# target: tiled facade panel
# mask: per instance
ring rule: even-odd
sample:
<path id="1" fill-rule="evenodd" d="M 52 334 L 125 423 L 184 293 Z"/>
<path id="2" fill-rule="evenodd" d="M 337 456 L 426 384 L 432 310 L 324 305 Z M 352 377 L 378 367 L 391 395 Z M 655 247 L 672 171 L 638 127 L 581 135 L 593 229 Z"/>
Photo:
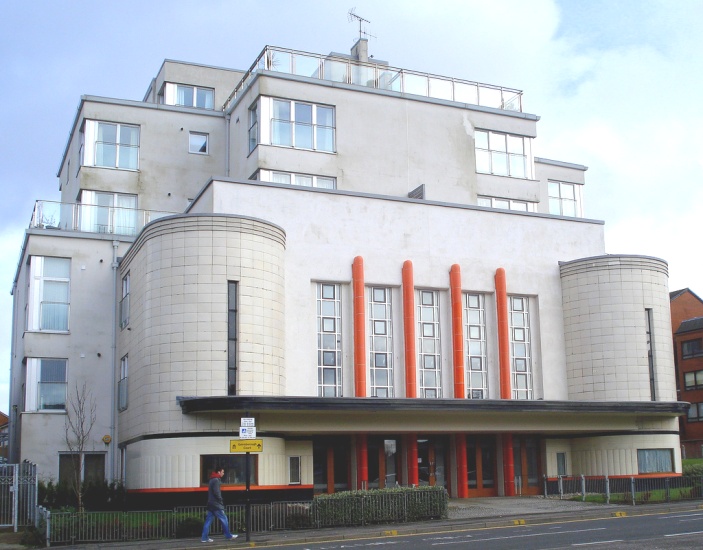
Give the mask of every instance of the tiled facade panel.
<path id="1" fill-rule="evenodd" d="M 237 392 L 241 395 L 282 395 L 285 385 L 283 355 L 284 277 L 283 270 L 285 237 L 282 230 L 257 220 L 220 216 L 178 216 L 161 219 L 146 229 L 121 263 L 120 277 L 130 273 L 130 324 L 119 334 L 118 355 L 129 357 L 128 408 L 120 414 L 121 439 L 128 440 L 138 435 L 195 429 L 203 430 L 236 429 L 236 420 L 215 419 L 210 417 L 183 417 L 176 401 L 177 396 L 227 396 L 228 304 L 228 281 L 238 281 L 239 299 L 238 340 L 239 346 Z"/>
<path id="2" fill-rule="evenodd" d="M 610 476 L 621 475 L 631 475 L 638 472 L 638 449 L 673 449 L 674 455 L 673 463 L 677 469 L 680 462 L 680 449 L 678 443 L 678 434 L 653 434 L 651 435 L 623 436 L 611 436 L 576 439 L 572 441 L 571 463 L 570 474 L 577 475 L 606 475 Z M 669 428 L 674 429 L 675 425 L 673 420 Z"/>
<path id="3" fill-rule="evenodd" d="M 676 401 L 676 393 L 670 334 L 671 330 L 667 283 L 667 264 L 661 260 L 638 256 L 604 256 L 561 263 L 560 268 L 562 285 L 567 374 L 570 400 L 652 401 L 650 388 L 646 320 L 646 309 L 652 309 L 653 350 L 656 401 Z"/>
<path id="4" fill-rule="evenodd" d="M 197 487 L 201 485 L 201 455 L 221 455 L 229 453 L 229 439 L 218 437 L 204 437 L 200 438 L 177 438 L 140 441 L 129 446 L 127 452 L 126 465 L 130 474 L 127 478 L 127 489 Z M 261 486 L 277 486 L 288 485 L 288 456 L 301 456 L 302 484 L 312 484 L 312 445 L 308 442 L 288 442 L 280 438 L 263 437 L 265 453 L 251 453 L 256 461 L 257 484 Z"/>

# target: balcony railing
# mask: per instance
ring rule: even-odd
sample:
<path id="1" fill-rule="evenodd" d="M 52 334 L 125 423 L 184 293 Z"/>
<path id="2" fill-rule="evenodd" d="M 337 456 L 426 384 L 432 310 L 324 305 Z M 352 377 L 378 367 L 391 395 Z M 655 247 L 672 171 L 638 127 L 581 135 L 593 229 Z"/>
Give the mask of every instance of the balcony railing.
<path id="1" fill-rule="evenodd" d="M 223 106 L 223 110 L 227 110 L 231 104 L 251 83 L 257 72 L 264 70 L 284 73 L 329 81 L 358 85 L 372 88 L 489 107 L 511 111 L 522 111 L 522 91 L 498 86 L 391 67 L 385 64 L 369 62 L 361 62 L 349 58 L 315 54 L 269 46 L 266 46 L 252 66 L 242 79 Z"/>
<path id="2" fill-rule="evenodd" d="M 84 204 L 55 202 L 51 201 L 36 201 L 29 228 L 50 229 L 130 236 L 136 236 L 147 223 L 154 220 L 175 213 L 132 209 Z"/>

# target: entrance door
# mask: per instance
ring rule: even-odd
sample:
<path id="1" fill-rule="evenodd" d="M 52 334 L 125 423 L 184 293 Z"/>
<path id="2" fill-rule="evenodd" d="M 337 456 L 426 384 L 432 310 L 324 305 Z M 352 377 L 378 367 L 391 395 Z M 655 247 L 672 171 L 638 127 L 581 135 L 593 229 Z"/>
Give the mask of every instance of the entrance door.
<path id="1" fill-rule="evenodd" d="M 467 436 L 467 460 L 468 482 L 469 497 L 490 496 L 497 496 L 497 458 L 495 437 L 475 437 Z"/>
<path id="2" fill-rule="evenodd" d="M 418 438 L 418 465 L 419 485 L 440 486 L 447 487 L 446 478 L 447 467 L 446 463 L 448 446 L 446 439 L 437 437 L 424 439 L 426 438 Z"/>
<path id="3" fill-rule="evenodd" d="M 378 488 L 395 487 L 400 481 L 399 475 L 400 471 L 400 451 L 401 447 L 400 440 L 395 439 L 375 438 L 369 438 L 368 445 L 368 465 L 369 489 Z"/>
<path id="4" fill-rule="evenodd" d="M 540 494 L 540 487 L 539 483 L 540 475 L 540 461 L 539 442 L 537 438 L 531 437 L 519 437 L 513 436 L 514 469 L 516 493 L 526 495 L 536 495 Z"/>

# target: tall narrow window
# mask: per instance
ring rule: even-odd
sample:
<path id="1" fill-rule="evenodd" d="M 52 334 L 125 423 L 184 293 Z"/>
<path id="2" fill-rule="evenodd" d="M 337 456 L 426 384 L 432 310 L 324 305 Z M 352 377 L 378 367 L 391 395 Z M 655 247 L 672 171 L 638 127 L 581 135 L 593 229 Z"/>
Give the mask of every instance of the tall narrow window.
<path id="1" fill-rule="evenodd" d="M 650 397 L 652 401 L 656 401 L 656 387 L 654 357 L 653 325 L 653 312 L 651 308 L 646 308 L 645 311 L 646 335 L 646 340 L 648 361 L 650 388 Z"/>
<path id="2" fill-rule="evenodd" d="M 486 349 L 484 294 L 465 294 L 464 311 L 465 328 L 464 328 L 467 358 L 466 365 L 466 380 L 467 398 L 474 399 L 488 399 L 488 393 Z"/>
<path id="3" fill-rule="evenodd" d="M 258 144 L 259 137 L 258 132 L 258 104 L 254 103 L 249 110 L 249 125 L 248 132 L 249 152 L 252 152 Z"/>
<path id="4" fill-rule="evenodd" d="M 393 354 L 392 319 L 391 288 L 373 287 L 368 290 L 370 295 L 369 308 L 369 323 L 370 327 L 369 354 L 371 397 L 393 397 Z"/>
<path id="5" fill-rule="evenodd" d="M 70 259 L 49 257 L 32 256 L 30 260 L 30 284 L 27 323 L 28 321 L 28 330 L 53 331 L 67 332 L 69 328 L 70 282 Z"/>
<path id="6" fill-rule="evenodd" d="M 418 361 L 420 378 L 419 387 L 420 396 L 427 398 L 438 398 L 442 397 L 441 386 L 441 366 L 439 320 L 439 295 L 438 291 L 418 290 L 417 296 L 418 350 Z"/>
<path id="7" fill-rule="evenodd" d="M 510 342 L 512 386 L 513 399 L 533 399 L 533 381 L 530 332 L 529 300 L 527 297 L 511 296 L 509 300 L 510 310 Z"/>
<path id="8" fill-rule="evenodd" d="M 128 360 L 128 355 L 124 355 L 120 361 L 120 373 L 118 385 L 118 410 L 122 411 L 127 409 L 128 405 L 128 373 L 129 369 Z"/>
<path id="9" fill-rule="evenodd" d="M 288 456 L 289 464 L 289 484 L 301 484 L 301 456 Z"/>
<path id="10" fill-rule="evenodd" d="M 238 282 L 229 282 L 228 285 L 228 395 L 237 395 L 237 370 L 238 366 L 237 362 L 238 354 L 238 297 L 237 293 L 238 289 Z"/>
<path id="11" fill-rule="evenodd" d="M 320 283 L 317 286 L 317 305 L 318 393 L 319 397 L 342 397 L 342 354 L 341 321 L 341 308 L 340 285 L 336 284 Z"/>
<path id="12" fill-rule="evenodd" d="M 127 273 L 122 279 L 122 295 L 120 303 L 120 327 L 125 328 L 129 324 L 130 312 L 130 273 Z"/>

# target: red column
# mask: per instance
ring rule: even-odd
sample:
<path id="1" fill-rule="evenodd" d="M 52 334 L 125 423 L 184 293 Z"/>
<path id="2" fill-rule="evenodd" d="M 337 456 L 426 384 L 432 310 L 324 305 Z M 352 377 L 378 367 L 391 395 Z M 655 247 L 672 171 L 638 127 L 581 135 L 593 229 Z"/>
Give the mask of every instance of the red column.
<path id="1" fill-rule="evenodd" d="M 357 489 L 368 488 L 368 443 L 366 434 L 358 434 L 356 437 L 357 465 Z"/>
<path id="2" fill-rule="evenodd" d="M 457 434 L 455 437 L 456 457 L 457 467 L 457 498 L 468 498 L 468 478 L 467 457 L 466 438 L 465 434 Z"/>
<path id="3" fill-rule="evenodd" d="M 503 461 L 504 483 L 504 496 L 516 496 L 514 477 L 515 477 L 514 466 L 513 443 L 511 434 L 503 434 Z"/>
<path id="4" fill-rule="evenodd" d="M 367 397 L 366 384 L 366 331 L 365 302 L 364 269 L 363 260 L 362 256 L 358 256 L 354 259 L 352 267 L 353 299 L 354 363 L 354 371 L 355 397 Z"/>
<path id="5" fill-rule="evenodd" d="M 463 330 L 463 310 L 461 284 L 461 276 L 460 267 L 457 263 L 451 266 L 450 275 L 451 304 L 452 316 L 452 335 L 453 351 L 454 373 L 454 398 L 466 398 L 465 379 L 464 343 Z"/>
<path id="6" fill-rule="evenodd" d="M 415 313 L 414 284 L 413 267 L 413 263 L 409 260 L 404 262 L 402 273 L 402 282 L 404 330 L 405 372 L 406 398 L 417 398 L 416 368 Z M 417 463 L 414 468 L 417 470 Z"/>
<path id="7" fill-rule="evenodd" d="M 406 441 L 408 469 L 408 485 L 413 486 L 419 486 L 418 454 L 417 439 L 417 434 L 408 434 L 406 437 Z"/>
<path id="8" fill-rule="evenodd" d="M 499 268 L 496 272 L 495 276 L 497 319 L 499 354 L 500 390 L 500 399 L 511 399 L 511 380 L 510 357 L 510 350 L 507 293 L 506 275 L 504 268 Z"/>

